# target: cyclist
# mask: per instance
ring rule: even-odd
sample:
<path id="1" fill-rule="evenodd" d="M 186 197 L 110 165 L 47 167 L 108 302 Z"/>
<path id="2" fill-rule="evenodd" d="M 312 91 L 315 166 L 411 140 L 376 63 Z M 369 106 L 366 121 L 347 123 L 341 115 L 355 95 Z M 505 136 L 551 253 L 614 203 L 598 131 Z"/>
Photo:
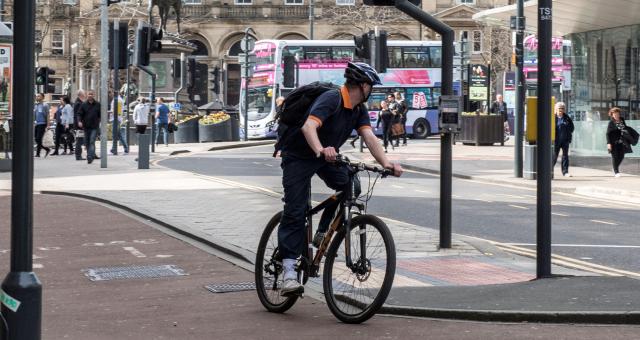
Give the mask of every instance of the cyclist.
<path id="1" fill-rule="evenodd" d="M 280 256 L 283 260 L 284 274 L 284 282 L 280 295 L 292 295 L 304 293 L 304 287 L 297 279 L 295 268 L 296 260 L 307 247 L 304 243 L 305 233 L 305 216 L 311 184 L 311 179 L 315 173 L 333 190 L 343 190 L 349 179 L 347 169 L 330 164 L 336 161 L 340 146 L 345 143 L 354 129 L 360 134 L 376 161 L 384 167 L 393 171 L 393 175 L 399 177 L 403 171 L 401 165 L 392 163 L 386 156 L 371 128 L 368 112 L 363 104 L 368 100 L 374 85 L 382 85 L 376 70 L 367 64 L 358 62 L 350 63 L 344 71 L 345 83 L 338 91 L 327 91 L 319 96 L 310 107 L 309 115 L 300 131 L 293 135 L 282 148 L 282 160 L 284 196 L 284 209 L 278 232 L 278 239 Z M 326 218 L 323 213 L 321 225 Z M 331 215 L 336 211 L 334 206 Z"/>

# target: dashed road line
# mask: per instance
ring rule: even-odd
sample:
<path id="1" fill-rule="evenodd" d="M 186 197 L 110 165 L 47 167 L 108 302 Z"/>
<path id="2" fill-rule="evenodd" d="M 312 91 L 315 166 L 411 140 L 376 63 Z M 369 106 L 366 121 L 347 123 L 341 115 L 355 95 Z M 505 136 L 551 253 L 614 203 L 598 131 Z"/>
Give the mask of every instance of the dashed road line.
<path id="1" fill-rule="evenodd" d="M 552 244 L 552 247 L 567 247 L 590 248 L 625 248 L 640 249 L 640 245 L 623 245 L 591 244 Z M 536 244 L 530 243 L 504 243 L 505 245 L 516 246 L 536 246 Z"/>
<path id="2" fill-rule="evenodd" d="M 524 207 L 522 206 L 509 204 L 508 206 L 519 209 L 528 210 L 530 209 L 528 207 Z"/>
<path id="3" fill-rule="evenodd" d="M 141 252 L 134 247 L 123 247 L 123 249 L 129 252 L 136 257 L 140 258 L 144 258 L 147 256 Z"/>
<path id="4" fill-rule="evenodd" d="M 603 224 L 610 225 L 618 225 L 617 223 L 605 221 L 599 220 L 590 220 L 591 222 Z"/>
<path id="5" fill-rule="evenodd" d="M 568 216 L 570 215 L 561 213 L 553 212 L 552 212 L 552 215 L 564 217 L 570 217 Z"/>

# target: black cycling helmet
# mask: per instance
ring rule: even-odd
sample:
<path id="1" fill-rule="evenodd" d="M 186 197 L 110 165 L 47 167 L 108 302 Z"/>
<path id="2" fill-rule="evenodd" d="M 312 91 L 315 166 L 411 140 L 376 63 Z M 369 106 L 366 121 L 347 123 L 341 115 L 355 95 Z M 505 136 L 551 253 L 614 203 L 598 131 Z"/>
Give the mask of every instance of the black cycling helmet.
<path id="1" fill-rule="evenodd" d="M 367 83 L 371 85 L 382 85 L 380 78 L 376 70 L 369 65 L 365 63 L 359 62 L 349 62 L 345 70 L 344 77 L 349 80 L 357 84 Z"/>

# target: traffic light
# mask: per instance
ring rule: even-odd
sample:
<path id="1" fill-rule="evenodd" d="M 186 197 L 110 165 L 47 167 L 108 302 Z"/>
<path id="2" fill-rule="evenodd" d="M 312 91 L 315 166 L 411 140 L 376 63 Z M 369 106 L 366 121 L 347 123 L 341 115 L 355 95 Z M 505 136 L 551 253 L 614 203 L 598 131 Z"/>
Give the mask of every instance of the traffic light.
<path id="1" fill-rule="evenodd" d="M 142 66 L 148 66 L 149 64 L 150 58 L 148 50 L 148 44 L 149 34 L 150 28 L 141 23 L 140 23 L 136 31 L 135 44 L 134 61 L 135 65 Z"/>
<path id="2" fill-rule="evenodd" d="M 172 59 L 171 62 L 171 68 L 170 70 L 172 78 L 176 79 L 180 79 L 181 75 L 181 60 L 179 59 Z"/>
<path id="3" fill-rule="evenodd" d="M 108 6 L 115 3 L 120 3 L 121 0 L 107 0 L 107 6 Z"/>
<path id="4" fill-rule="evenodd" d="M 211 86 L 212 92 L 216 95 L 220 93 L 220 69 L 217 65 L 210 73 L 212 77 L 210 81 L 211 81 Z"/>
<path id="5" fill-rule="evenodd" d="M 195 86 L 196 66 L 196 60 L 192 58 L 188 58 L 187 69 L 187 76 L 188 74 L 187 81 L 187 88 L 191 88 Z"/>
<path id="6" fill-rule="evenodd" d="M 361 36 L 354 36 L 355 48 L 355 55 L 360 58 L 364 59 L 368 61 L 371 59 L 370 38 L 370 33 L 366 33 Z"/>
<path id="7" fill-rule="evenodd" d="M 42 92 L 46 94 L 47 93 L 55 93 L 55 80 L 49 76 L 55 75 L 55 70 L 48 67 L 40 67 L 37 72 L 36 79 L 36 85 L 42 85 L 43 87 Z"/>
<path id="8" fill-rule="evenodd" d="M 291 88 L 295 87 L 295 65 L 296 61 L 294 56 L 288 55 L 290 56 L 284 56 L 283 59 L 284 66 L 283 69 L 283 86 L 286 88 Z"/>
<path id="9" fill-rule="evenodd" d="M 379 72 L 383 73 L 387 70 L 389 62 L 389 58 L 387 44 L 387 32 L 382 30 L 379 33 L 375 38 L 376 43 L 375 44 L 376 53 L 375 62 L 374 68 Z"/>
<path id="10" fill-rule="evenodd" d="M 44 85 L 45 81 L 46 73 L 47 72 L 45 67 L 39 67 L 36 71 L 36 80 L 35 84 L 39 86 Z"/>
<path id="11" fill-rule="evenodd" d="M 161 40 L 163 36 L 163 32 L 161 29 L 155 30 L 157 29 L 150 28 L 149 38 L 148 43 L 149 43 L 148 48 L 149 53 L 157 53 L 161 52 L 162 47 Z"/>
<path id="12" fill-rule="evenodd" d="M 125 22 L 120 22 L 118 27 L 119 31 L 118 36 L 118 59 L 119 69 L 126 69 L 128 66 L 128 24 Z M 115 52 L 114 43 L 114 25 L 110 25 L 109 28 L 108 46 L 109 50 L 109 68 L 114 70 L 114 50 Z"/>

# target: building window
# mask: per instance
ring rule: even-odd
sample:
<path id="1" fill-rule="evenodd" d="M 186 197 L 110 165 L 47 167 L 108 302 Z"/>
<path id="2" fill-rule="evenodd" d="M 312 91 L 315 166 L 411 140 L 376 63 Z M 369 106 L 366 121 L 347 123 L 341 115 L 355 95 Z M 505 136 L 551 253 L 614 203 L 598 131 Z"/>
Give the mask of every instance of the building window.
<path id="1" fill-rule="evenodd" d="M 186 5 L 200 5 L 202 4 L 202 0 L 183 0 L 183 3 Z"/>
<path id="2" fill-rule="evenodd" d="M 237 5 L 252 5 L 253 0 L 234 0 L 234 3 Z"/>
<path id="3" fill-rule="evenodd" d="M 475 5 L 476 0 L 458 0 L 458 3 L 461 4 Z"/>
<path id="4" fill-rule="evenodd" d="M 354 6 L 355 4 L 355 0 L 336 0 L 336 5 L 343 6 Z"/>
<path id="5" fill-rule="evenodd" d="M 285 5 L 303 5 L 304 1 L 305 0 L 285 0 Z"/>
<path id="6" fill-rule="evenodd" d="M 51 44 L 51 55 L 57 56 L 61 56 L 64 55 L 64 30 L 60 29 L 54 29 L 53 31 L 52 29 Z"/>
<path id="7" fill-rule="evenodd" d="M 477 30 L 473 32 L 473 38 L 472 42 L 473 42 L 472 52 L 475 53 L 481 53 L 482 51 L 482 32 Z"/>
<path id="8" fill-rule="evenodd" d="M 63 0 L 63 4 L 68 5 L 75 5 L 77 4 L 77 0 Z"/>

